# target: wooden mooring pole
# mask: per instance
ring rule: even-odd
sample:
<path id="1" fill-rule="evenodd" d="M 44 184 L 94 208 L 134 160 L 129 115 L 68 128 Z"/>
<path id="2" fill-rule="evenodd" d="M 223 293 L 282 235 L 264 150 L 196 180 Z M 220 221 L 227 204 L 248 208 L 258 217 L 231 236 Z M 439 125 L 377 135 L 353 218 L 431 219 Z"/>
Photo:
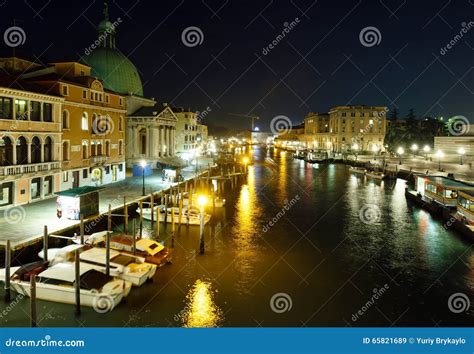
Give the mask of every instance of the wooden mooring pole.
<path id="1" fill-rule="evenodd" d="M 11 244 L 10 240 L 7 240 L 5 254 L 5 301 L 10 303 L 11 299 L 11 289 L 10 284 L 11 278 L 10 280 L 11 274 L 10 275 L 11 259 Z"/>
<path id="2" fill-rule="evenodd" d="M 80 243 L 83 245 L 85 243 L 84 234 L 84 218 L 81 212 L 80 221 Z"/>
<path id="3" fill-rule="evenodd" d="M 140 215 L 139 213 L 139 232 L 140 238 L 142 238 L 143 232 L 143 204 L 141 200 L 139 202 Z"/>
<path id="4" fill-rule="evenodd" d="M 111 233 L 109 232 L 107 232 L 106 237 L 106 275 L 109 276 L 110 276 L 110 237 Z"/>
<path id="5" fill-rule="evenodd" d="M 123 205 L 124 217 L 124 234 L 128 234 L 128 208 L 126 204 L 126 196 L 123 197 L 124 201 Z"/>
<path id="6" fill-rule="evenodd" d="M 36 275 L 33 274 L 30 278 L 30 323 L 31 327 L 37 327 L 37 321 L 36 300 Z"/>
<path id="7" fill-rule="evenodd" d="M 47 225 L 44 225 L 43 245 L 44 258 L 43 258 L 46 263 L 48 260 L 48 229 Z"/>
<path id="8" fill-rule="evenodd" d="M 75 315 L 78 316 L 81 314 L 81 310 L 80 291 L 80 259 L 79 250 L 76 250 L 75 253 Z"/>

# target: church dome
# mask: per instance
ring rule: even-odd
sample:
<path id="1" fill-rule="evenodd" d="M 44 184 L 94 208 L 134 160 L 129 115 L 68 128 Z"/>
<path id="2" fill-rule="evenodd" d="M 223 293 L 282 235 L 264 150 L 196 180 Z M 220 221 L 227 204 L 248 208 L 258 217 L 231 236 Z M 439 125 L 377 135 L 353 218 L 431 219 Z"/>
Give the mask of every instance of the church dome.
<path id="1" fill-rule="evenodd" d="M 102 80 L 105 88 L 124 95 L 134 94 L 133 95 L 143 96 L 143 86 L 137 69 L 131 61 L 115 47 L 116 24 L 109 21 L 108 8 L 107 3 L 104 12 L 105 17 L 98 26 L 98 31 L 100 42 L 99 46 L 92 50 L 90 54 L 82 57 L 82 62 L 92 68 L 92 75 Z"/>

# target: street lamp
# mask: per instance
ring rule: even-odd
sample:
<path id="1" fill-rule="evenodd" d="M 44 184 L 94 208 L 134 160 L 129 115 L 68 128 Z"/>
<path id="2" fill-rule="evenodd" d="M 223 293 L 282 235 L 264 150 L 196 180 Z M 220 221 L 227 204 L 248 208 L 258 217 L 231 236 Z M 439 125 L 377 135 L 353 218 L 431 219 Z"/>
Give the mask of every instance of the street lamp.
<path id="1" fill-rule="evenodd" d="M 198 204 L 200 207 L 200 255 L 204 254 L 205 250 L 204 239 L 204 208 L 207 202 L 207 199 L 205 195 L 199 195 L 197 200 Z"/>
<path id="2" fill-rule="evenodd" d="M 415 155 L 418 150 L 418 146 L 417 144 L 413 144 L 410 149 L 411 149 L 413 156 L 415 156 Z"/>
<path id="3" fill-rule="evenodd" d="M 374 160 L 376 160 L 376 156 L 379 149 L 377 145 L 373 145 L 372 148 L 373 153 L 374 151 Z"/>
<path id="4" fill-rule="evenodd" d="M 460 155 L 460 165 L 463 165 L 463 156 L 465 153 L 465 149 L 462 147 L 461 146 L 458 150 L 458 154 Z"/>
<path id="5" fill-rule="evenodd" d="M 404 153 L 404 151 L 403 147 L 399 147 L 397 150 L 397 154 L 399 155 L 399 163 L 401 166 L 402 162 L 402 156 Z"/>
<path id="6" fill-rule="evenodd" d="M 441 159 L 444 155 L 444 153 L 440 150 L 439 149 L 436 153 L 436 155 L 438 158 L 438 170 L 441 171 Z"/>
<path id="7" fill-rule="evenodd" d="M 142 166 L 142 196 L 145 196 L 145 172 L 146 162 L 147 161 L 143 160 L 140 163 L 141 168 Z"/>
<path id="8" fill-rule="evenodd" d="M 358 152 L 359 147 L 357 143 L 354 143 L 352 147 L 352 148 L 354 151 L 355 157 L 355 161 L 357 161 L 358 155 L 357 150 Z"/>
<path id="9" fill-rule="evenodd" d="M 245 167 L 244 171 L 246 174 L 247 170 L 247 165 L 249 161 L 248 157 L 244 157 L 243 159 L 244 167 Z"/>
<path id="10" fill-rule="evenodd" d="M 427 160 L 427 156 L 430 151 L 430 147 L 427 145 L 426 144 L 423 148 L 423 150 L 425 154 L 425 160 Z"/>

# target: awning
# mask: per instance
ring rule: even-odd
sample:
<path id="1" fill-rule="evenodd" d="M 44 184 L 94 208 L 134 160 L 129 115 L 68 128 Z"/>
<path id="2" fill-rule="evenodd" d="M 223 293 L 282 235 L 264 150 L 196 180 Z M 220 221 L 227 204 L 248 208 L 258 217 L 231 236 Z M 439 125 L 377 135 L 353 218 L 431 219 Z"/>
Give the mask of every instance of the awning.
<path id="1" fill-rule="evenodd" d="M 54 193 L 59 196 L 74 197 L 79 197 L 88 194 L 100 191 L 100 190 L 104 189 L 103 187 L 85 186 L 81 187 L 78 187 L 67 190 Z"/>

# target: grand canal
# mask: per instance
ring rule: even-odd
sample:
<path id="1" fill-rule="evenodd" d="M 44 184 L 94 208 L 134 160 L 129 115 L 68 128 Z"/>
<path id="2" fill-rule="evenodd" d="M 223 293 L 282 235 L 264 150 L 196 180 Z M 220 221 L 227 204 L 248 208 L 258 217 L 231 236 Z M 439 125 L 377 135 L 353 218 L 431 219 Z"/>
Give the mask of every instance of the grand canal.
<path id="1" fill-rule="evenodd" d="M 405 180 L 379 182 L 352 175 L 343 164 L 311 165 L 293 159 L 289 153 L 271 149 L 255 148 L 246 183 L 227 196 L 227 210 L 217 213 L 206 230 L 206 254 L 198 255 L 198 227 L 183 228 L 176 234 L 173 264 L 158 270 L 154 282 L 132 291 L 126 302 L 121 304 L 112 313 L 98 314 L 91 308 L 84 308 L 80 317 L 74 316 L 74 306 L 38 301 L 38 326 L 190 326 L 442 326 L 473 325 L 474 307 L 463 313 L 453 313 L 448 306 L 448 298 L 455 293 L 464 293 L 474 305 L 474 248 L 456 234 L 443 228 L 442 221 L 434 219 L 429 213 L 407 203 L 404 194 Z M 26 298 L 18 301 L 0 319 L 1 326 L 29 326 L 29 303 Z M 145 224 L 145 234 L 153 237 L 150 225 Z M 0 313 L 7 306 L 0 301 Z M 166 232 L 162 228 L 160 240 Z"/>

